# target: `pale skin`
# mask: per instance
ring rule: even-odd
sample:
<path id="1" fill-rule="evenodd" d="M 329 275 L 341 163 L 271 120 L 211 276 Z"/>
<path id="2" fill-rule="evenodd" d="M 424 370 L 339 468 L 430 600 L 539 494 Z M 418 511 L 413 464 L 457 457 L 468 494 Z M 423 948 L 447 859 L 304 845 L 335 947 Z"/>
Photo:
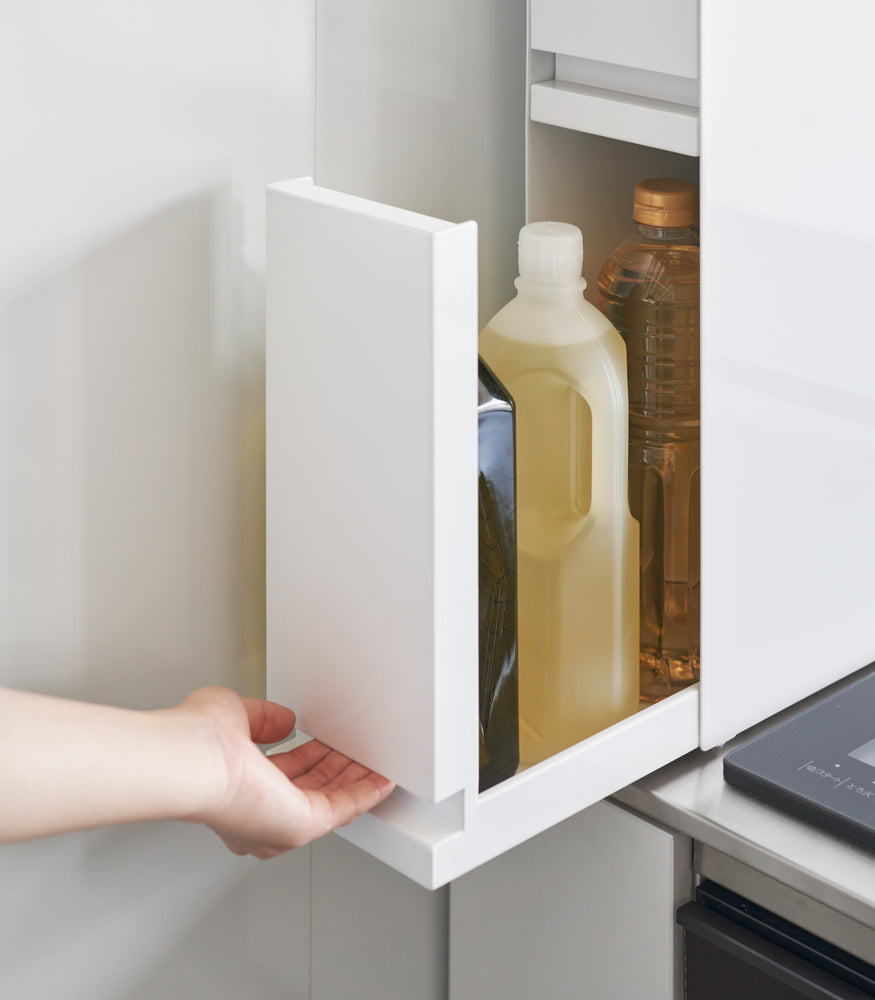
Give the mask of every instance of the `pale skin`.
<path id="1" fill-rule="evenodd" d="M 267 757 L 257 745 L 283 741 L 295 727 L 295 713 L 277 703 L 240 697 L 228 688 L 210 687 L 195 691 L 176 707 L 153 711 L 128 710 L 0 688 L 0 844 L 93 827 L 157 819 L 176 819 L 202 824 L 215 831 L 234 854 L 270 858 L 307 843 L 352 820 L 384 800 L 395 786 L 391 782 L 315 740 Z"/>

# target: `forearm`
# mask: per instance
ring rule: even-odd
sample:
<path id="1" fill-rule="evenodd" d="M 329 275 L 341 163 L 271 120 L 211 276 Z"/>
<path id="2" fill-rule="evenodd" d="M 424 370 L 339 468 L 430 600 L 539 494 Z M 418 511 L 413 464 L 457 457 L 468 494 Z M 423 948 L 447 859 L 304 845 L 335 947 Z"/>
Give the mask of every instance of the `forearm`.
<path id="1" fill-rule="evenodd" d="M 217 742 L 209 725 L 180 709 L 151 712 L 141 712 L 54 698 L 0 688 L 0 843 L 95 826 L 161 818 L 188 818 L 203 812 L 221 791 L 225 777 Z"/>

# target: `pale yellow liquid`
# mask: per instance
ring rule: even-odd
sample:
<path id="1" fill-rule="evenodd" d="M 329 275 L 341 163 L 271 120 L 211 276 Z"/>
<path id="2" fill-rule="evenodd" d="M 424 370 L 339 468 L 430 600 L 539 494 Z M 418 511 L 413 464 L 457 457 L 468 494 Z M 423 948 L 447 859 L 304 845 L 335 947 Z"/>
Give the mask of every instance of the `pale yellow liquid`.
<path id="1" fill-rule="evenodd" d="M 614 328 L 577 293 L 563 297 L 517 297 L 489 323 L 480 335 L 480 353 L 512 395 L 516 406 L 517 460 L 518 603 L 521 762 L 531 765 L 634 713 L 638 700 L 638 527 L 629 513 L 627 495 L 627 405 L 624 344 Z"/>

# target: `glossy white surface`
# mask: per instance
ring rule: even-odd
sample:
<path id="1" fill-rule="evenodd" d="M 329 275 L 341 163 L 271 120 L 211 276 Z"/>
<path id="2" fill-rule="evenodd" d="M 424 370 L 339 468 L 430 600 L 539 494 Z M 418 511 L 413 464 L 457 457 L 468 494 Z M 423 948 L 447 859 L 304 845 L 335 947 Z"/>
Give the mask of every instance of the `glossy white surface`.
<path id="1" fill-rule="evenodd" d="M 611 4 L 599 0 L 531 0 L 531 43 L 533 48 L 674 75 L 695 78 L 698 74 L 698 0 L 664 0 L 657 5 L 644 0 L 612 0 Z"/>
<path id="2" fill-rule="evenodd" d="M 870 529 L 875 501 L 875 386 L 875 341 L 868 332 L 870 275 L 875 274 L 875 209 L 868 194 L 875 157 L 867 128 L 860 127 L 875 99 L 875 74 L 867 40 L 875 29 L 875 9 L 862 2 L 850 4 L 844 16 L 827 17 L 815 2 L 797 4 L 790 19 L 782 9 L 745 2 L 703 5 L 702 34 L 702 747 L 710 747 L 875 658 L 875 533 Z M 815 50 L 825 55 L 821 71 L 812 75 L 809 54 Z"/>
<path id="3" fill-rule="evenodd" d="M 437 803 L 477 780 L 477 547 L 476 224 L 454 225 L 327 190 L 301 180 L 270 188 L 268 211 L 267 372 L 267 574 L 268 677 L 272 698 L 294 705 L 301 729 L 393 779 L 414 795 Z"/>
<path id="4" fill-rule="evenodd" d="M 142 5 L 49 1 L 4 4 L 0 69 L 3 136 L 0 175 L 0 683 L 143 708 L 170 704 L 198 685 L 220 682 L 257 694 L 264 684 L 263 451 L 263 190 L 267 181 L 313 169 L 313 13 L 311 0 L 158 0 Z M 264 867 L 233 857 L 210 832 L 187 826 L 157 824 L 86 833 L 2 848 L 0 863 L 0 995 L 18 1000 L 153 1000 L 158 996 L 236 1000 L 250 992 L 266 1000 L 307 994 L 309 850 Z"/>

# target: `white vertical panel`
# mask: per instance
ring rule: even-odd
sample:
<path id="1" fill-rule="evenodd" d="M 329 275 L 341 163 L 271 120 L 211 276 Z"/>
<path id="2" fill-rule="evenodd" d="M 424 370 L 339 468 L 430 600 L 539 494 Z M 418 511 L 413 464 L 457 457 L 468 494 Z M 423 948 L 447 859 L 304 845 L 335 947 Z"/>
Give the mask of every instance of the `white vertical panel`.
<path id="1" fill-rule="evenodd" d="M 161 0 L 135 11 L 93 0 L 47 2 L 4 8 L 0 98 L 4 128 L 0 173 L 0 596 L 0 658 L 5 682 L 133 705 L 181 695 L 198 683 L 222 681 L 254 693 L 264 689 L 263 509 L 264 187 L 270 180 L 313 169 L 313 0 Z"/>
<path id="2" fill-rule="evenodd" d="M 311 1000 L 446 1000 L 448 967 L 448 888 L 430 892 L 365 853 L 332 835 L 312 846 L 311 919 Z"/>
<path id="3" fill-rule="evenodd" d="M 295 706 L 302 729 L 392 778 L 412 793 L 436 802 L 476 781 L 477 593 L 476 468 L 476 225 L 456 226 L 322 189 L 305 180 L 271 188 L 268 208 L 267 503 L 268 667 L 272 695 Z"/>
<path id="4" fill-rule="evenodd" d="M 202 828 L 183 823 L 151 823 L 76 833 L 2 848 L 3 897 L 0 912 L 0 997 L 18 1000 L 37 1000 L 58 995 L 66 1000 L 153 1000 L 158 997 L 198 1000 L 233 1000 L 252 995 L 261 1000 L 283 1000 L 308 996 L 310 936 L 309 907 L 310 847 L 300 848 L 269 865 L 232 855 L 217 837 Z"/>
<path id="5" fill-rule="evenodd" d="M 584 997 L 588 1000 L 614 1000 L 618 997 L 681 1000 L 683 979 L 680 933 L 675 921 L 675 908 L 690 897 L 692 889 L 692 850 L 690 841 L 613 804 L 604 801 L 452 883 L 450 890 L 450 1000 L 480 1000 L 485 997 L 501 997 L 505 1000 L 531 1000 L 536 997 Z"/>
<path id="6" fill-rule="evenodd" d="M 867 123 L 875 100 L 875 69 L 868 44 L 875 29 L 875 8 L 862 0 L 847 0 L 828 9 L 810 0 L 793 6 L 744 0 L 734 4 L 704 3 L 702 21 L 702 521 L 702 746 L 709 747 L 875 658 L 875 532 L 871 529 L 875 501 L 875 340 L 871 332 L 871 279 L 875 271 L 875 203 L 870 196 L 875 153 Z"/>
<path id="7" fill-rule="evenodd" d="M 132 706 L 168 705 L 198 685 L 220 682 L 255 695 L 264 687 L 263 294 L 264 184 L 313 169 L 313 0 L 155 0 L 142 6 L 92 0 L 3 3 L 0 68 L 0 502 L 0 683 Z M 264 866 L 232 856 L 210 832 L 183 824 L 150 824 L 92 831 L 3 847 L 0 863 L 0 995 L 18 1000 L 129 1000 L 162 997 L 196 1000 L 285 1000 L 308 995 L 308 849 Z"/>

